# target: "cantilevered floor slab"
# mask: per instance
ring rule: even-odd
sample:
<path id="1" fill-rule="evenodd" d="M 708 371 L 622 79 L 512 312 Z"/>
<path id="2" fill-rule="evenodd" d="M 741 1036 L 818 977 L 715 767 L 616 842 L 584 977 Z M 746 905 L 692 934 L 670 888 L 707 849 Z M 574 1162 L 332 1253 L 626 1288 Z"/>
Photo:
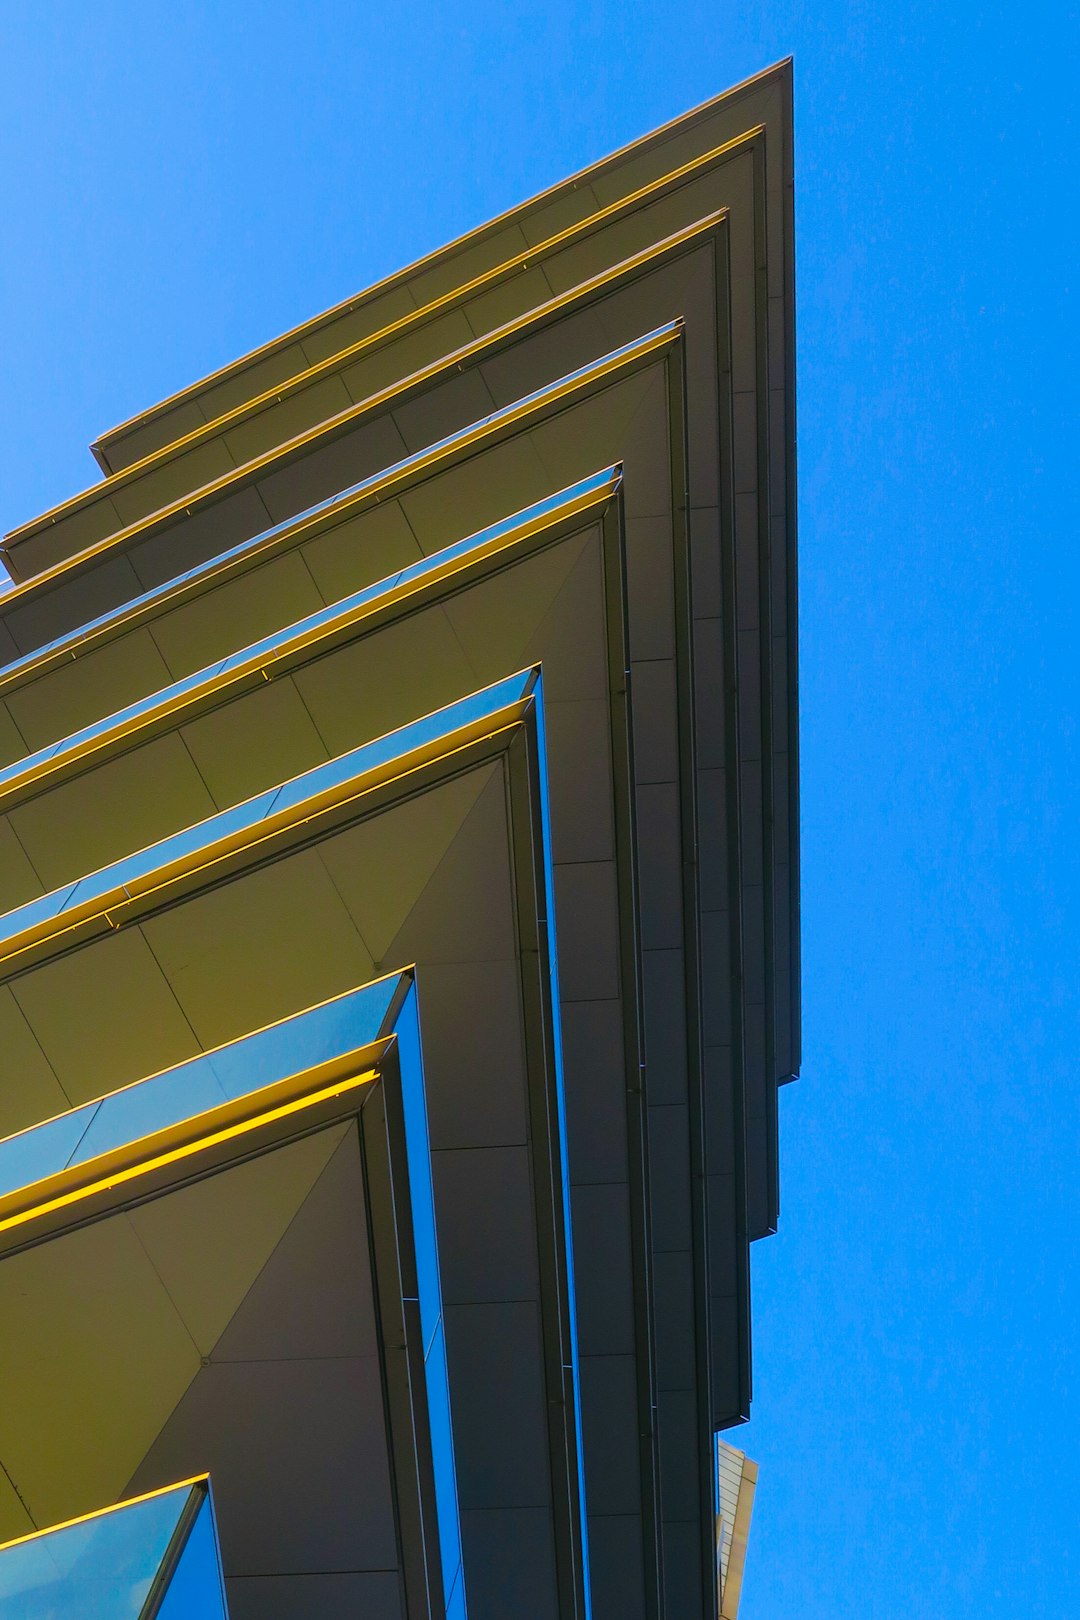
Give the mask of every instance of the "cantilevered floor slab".
<path id="1" fill-rule="evenodd" d="M 530 675 L 471 698 L 381 742 L 362 747 L 4 919 L 13 999 L 71 1099 L 103 1069 L 114 1078 L 198 1050 L 370 975 L 375 957 L 418 962 L 424 986 L 430 1104 L 468 1572 L 477 1568 L 472 1601 L 479 1614 L 498 1612 L 484 1591 L 485 1547 L 512 1527 L 520 1540 L 519 1576 L 539 1614 L 576 1614 L 583 1600 L 584 1570 L 560 1102 L 550 995 L 546 861 L 536 745 L 529 740 L 538 696 Z M 493 1391 L 501 1392 L 508 1425 L 493 1430 L 486 1418 Z M 478 1247 L 477 1230 L 501 1235 Z"/>
<path id="2" fill-rule="evenodd" d="M 637 894 L 633 863 L 620 875 L 614 865 L 616 826 L 632 821 L 625 743 L 618 743 L 626 673 L 638 667 L 625 646 L 621 620 L 629 612 L 629 646 L 647 638 L 660 595 L 676 596 L 677 556 L 670 525 L 656 546 L 638 546 L 628 568 L 622 534 L 609 510 L 606 529 L 597 526 L 617 482 L 610 472 L 188 679 L 0 778 L 17 837 L 56 882 L 164 830 L 162 816 L 182 817 L 176 783 L 161 803 L 148 789 L 161 778 L 163 733 L 181 727 L 184 745 L 223 805 L 275 781 L 282 757 L 273 751 L 291 737 L 296 759 L 297 715 L 336 745 L 385 729 L 427 698 L 462 688 L 526 655 L 544 661 L 558 916 L 565 960 L 563 1018 L 571 1050 L 568 1053 L 571 1172 L 581 1213 L 576 1244 L 582 1286 L 587 1471 L 590 1459 L 624 1458 L 617 1470 L 593 1471 L 592 1517 L 601 1548 L 637 1491 L 633 1461 L 637 1433 L 650 1427 L 655 1397 L 647 1329 L 641 1376 L 634 1375 L 634 1276 L 638 1275 L 636 1322 L 647 1325 L 653 1305 L 646 1267 L 631 1268 L 613 1293 L 611 1254 L 650 1245 L 645 1231 L 624 1230 L 636 1206 L 643 1220 L 644 1184 L 627 1136 L 626 1092 L 640 1104 L 640 1052 L 622 1031 L 643 1022 L 651 1054 L 648 1116 L 654 1143 L 653 1204 L 660 1213 L 650 1260 L 663 1324 L 657 1378 L 662 1432 L 670 1420 L 678 1423 L 682 1449 L 669 1447 L 670 1496 L 687 1502 L 686 1479 L 708 1445 L 710 1415 L 735 1416 L 747 1382 L 745 1239 L 713 1253 L 706 1288 L 712 1304 L 712 1391 L 700 1386 L 693 1347 L 706 1318 L 695 1310 L 695 1271 L 703 1256 L 694 1243 L 688 1188 L 698 1188 L 686 1055 L 695 1039 L 686 1025 L 677 903 L 682 861 L 675 841 L 656 838 L 658 786 L 662 816 L 662 771 L 643 769 L 637 795 L 649 824 L 639 842 L 645 908 L 631 905 L 631 939 L 619 928 L 617 893 Z M 677 690 L 689 684 L 689 671 L 658 682 L 663 660 L 649 659 L 636 749 L 643 766 L 679 729 Z M 732 1163 L 715 1176 L 708 1202 L 715 1222 L 746 1229 L 737 1214 Z M 598 941 L 623 939 L 607 969 L 597 954 Z M 663 418 L 641 423 L 647 434 L 666 433 Z M 688 1425 L 683 1407 L 700 1400 L 700 1418 Z M 642 910 L 636 948 L 632 912 Z M 108 815 L 89 815 L 89 807 L 111 805 Z"/>
<path id="3" fill-rule="evenodd" d="M 727 1243 L 714 1245 L 715 1262 L 704 1274 L 711 1276 L 717 1358 L 714 1373 L 715 1403 L 695 1389 L 705 1375 L 687 1357 L 693 1342 L 693 1266 L 702 1277 L 705 1234 L 699 1236 L 696 1257 L 691 1212 L 685 1200 L 688 1185 L 698 1198 L 701 1175 L 692 1168 L 691 1150 L 695 1135 L 701 1152 L 702 1117 L 686 1081 L 686 1054 L 700 1038 L 695 1031 L 672 1043 L 668 1026 L 684 997 L 678 858 L 668 861 L 680 842 L 677 778 L 680 770 L 670 748 L 680 729 L 676 706 L 676 680 L 664 669 L 673 670 L 677 595 L 685 602 L 686 580 L 676 589 L 672 576 L 677 561 L 669 550 L 668 585 L 655 563 L 657 543 L 674 546 L 672 520 L 669 515 L 665 537 L 656 507 L 659 486 L 655 466 L 658 448 L 667 443 L 659 462 L 671 490 L 669 467 L 676 453 L 670 441 L 680 389 L 672 397 L 666 369 L 659 388 L 642 385 L 641 360 L 652 348 L 648 344 L 624 360 L 626 404 L 618 405 L 610 386 L 595 397 L 587 420 L 578 408 L 569 431 L 557 397 L 537 419 L 549 423 L 548 440 L 540 440 L 530 476 L 535 479 L 552 455 L 578 455 L 598 431 L 610 435 L 610 442 L 627 442 L 619 423 L 631 423 L 633 437 L 627 475 L 636 481 L 639 505 L 630 507 L 630 523 L 637 526 L 631 545 L 638 553 L 636 634 L 637 650 L 645 656 L 630 662 L 639 666 L 634 684 L 641 697 L 638 800 L 645 817 L 649 845 L 657 852 L 649 863 L 652 896 L 664 899 L 662 909 L 646 942 L 651 990 L 647 997 L 650 1022 L 658 1019 L 650 1044 L 658 1054 L 651 1112 L 657 1164 L 670 1166 L 664 1181 L 671 1191 L 655 1201 L 664 1214 L 655 1266 L 663 1281 L 665 1338 L 676 1349 L 664 1359 L 675 1362 L 677 1370 L 664 1369 L 660 1375 L 673 1410 L 688 1400 L 700 1406 L 696 1423 L 681 1410 L 678 1424 L 692 1451 L 684 1462 L 676 1449 L 669 1466 L 677 1522 L 684 1523 L 688 1500 L 699 1505 L 690 1511 L 701 1512 L 709 1494 L 708 1474 L 700 1471 L 693 1498 L 687 1496 L 686 1478 L 693 1477 L 694 1455 L 709 1457 L 702 1438 L 710 1419 L 724 1421 L 745 1409 L 746 1370 L 745 1355 L 739 1361 L 738 1348 L 745 1345 L 745 1251 L 738 1242 L 743 1231 L 734 1179 L 739 1167 L 731 1114 L 724 1122 L 723 1107 L 731 1109 L 739 1100 L 723 1085 L 731 1071 L 721 1001 L 712 1002 L 716 1033 L 709 1052 L 712 1066 L 727 1065 L 727 1072 L 713 1074 L 712 1089 L 719 1126 L 713 1204 L 724 1199 L 728 1213 L 713 1223 Z M 71 859 L 71 839 L 115 837 L 119 847 L 147 832 L 146 817 L 155 813 L 148 795 L 129 791 L 104 794 L 114 806 L 113 812 L 95 822 L 92 814 L 79 812 L 75 799 L 86 805 L 105 802 L 87 780 L 67 793 L 54 802 L 52 813 L 65 826 L 64 855 Z M 476 449 L 448 486 L 449 468 L 443 474 L 441 487 L 433 496 L 426 485 L 416 485 L 412 514 L 414 528 L 427 512 L 426 532 L 434 536 L 442 511 L 466 512 L 470 502 L 491 500 L 492 490 L 501 488 L 497 459 L 493 478 L 490 456 L 481 459 Z M 353 678 L 339 688 L 338 704 L 354 719 L 369 716 L 371 702 L 378 704 L 377 712 L 391 713 L 399 680 L 383 681 L 378 666 L 371 666 L 366 683 Z M 418 667 L 428 668 L 434 694 L 447 675 L 443 660 L 424 660 L 407 658 L 402 693 L 414 694 Z M 268 715 L 247 732 L 258 737 L 284 737 L 281 711 L 275 723 Z M 690 1320 L 680 1334 L 676 1300 L 684 1301 Z M 714 894 L 726 875 L 713 864 L 708 875 Z M 329 674 L 322 682 L 324 707 L 336 688 Z M 717 861 L 725 845 L 718 836 L 706 846 Z M 184 796 L 173 790 L 166 799 L 177 815 Z M 712 913 L 721 927 L 726 927 L 722 897 L 719 911 L 713 898 Z M 240 743 L 226 748 L 231 762 L 244 752 Z M 708 760 L 711 777 L 702 777 L 707 786 L 716 780 L 716 760 Z M 140 808 L 141 826 L 132 822 L 127 806 Z M 653 1400 L 640 1395 L 646 1408 L 641 1421 L 647 1423 Z M 319 518 L 324 536 L 330 534 L 328 513 Z M 567 883 L 591 875 L 568 870 Z M 729 987 L 718 994 L 731 994 L 726 962 L 720 972 Z M 684 695 L 689 685 L 689 671 L 684 668 L 681 684 Z M 713 949 L 723 951 L 727 939 L 712 939 Z M 24 817 L 23 838 L 35 841 Z M 623 1470 L 620 1484 L 623 1495 L 629 1475 Z M 30 822 L 39 819 L 31 806 L 26 807 Z M 600 1229 L 594 1221 L 585 1225 L 599 1237 Z M 610 1347 L 611 1339 L 605 1335 L 600 1344 Z M 674 496 L 666 495 L 670 515 Z M 604 1386 L 610 1404 L 611 1381 Z M 354 545 L 353 552 L 363 556 L 363 547 Z M 79 693 L 85 693 L 86 681 L 78 683 Z M 64 679 L 63 669 L 50 680 Z M 704 1220 L 700 1203 L 696 1220 Z M 498 644 L 489 642 L 489 657 Z M 637 511 L 646 521 L 638 524 Z"/>
<path id="4" fill-rule="evenodd" d="M 765 268 L 765 135 L 759 130 L 692 167 L 693 176 L 664 181 L 660 200 L 637 201 L 626 216 L 591 225 L 591 234 L 560 251 L 561 274 L 533 267 L 570 307 L 597 296 L 591 287 L 563 293 L 575 277 L 609 264 L 628 247 L 683 220 L 689 224 L 720 197 L 728 200 L 732 262 L 725 355 L 712 354 L 711 370 L 726 373 L 732 449 L 726 520 L 737 530 L 740 563 L 730 588 L 742 587 L 738 612 L 741 691 L 757 712 L 743 724 L 743 751 L 754 767 L 742 818 L 747 829 L 759 818 L 770 841 L 771 860 L 750 854 L 749 864 L 761 873 L 769 904 L 763 943 L 780 989 L 771 1065 L 785 1077 L 797 1064 L 797 1015 L 792 998 L 791 834 L 794 825 L 789 700 L 794 691 L 793 656 L 787 621 L 788 545 L 777 541 L 787 503 L 784 410 L 769 428 L 769 300 L 755 291 Z M 303 423 L 296 393 L 276 430 L 262 409 L 258 441 L 251 425 L 216 443 L 220 477 L 201 489 L 202 474 L 181 478 L 173 464 L 168 490 L 152 467 L 124 475 L 114 497 L 109 484 L 55 514 L 36 532 L 41 543 L 59 555 L 66 524 L 74 538 L 86 537 L 94 501 L 93 533 L 112 556 L 118 526 L 143 582 L 201 545 L 203 554 L 303 503 L 314 475 L 322 495 L 350 481 L 340 462 L 366 456 L 374 466 L 417 441 L 418 413 L 403 404 L 393 418 L 394 438 L 360 429 L 351 400 L 365 399 L 372 387 L 394 382 L 421 359 L 429 366 L 458 338 L 467 343 L 480 318 L 468 319 L 462 308 L 455 329 L 446 311 L 406 333 L 392 331 L 374 354 L 341 362 L 336 405 L 326 395 L 326 378 L 312 382 Z M 479 396 L 453 377 L 453 406 L 459 421 L 490 403 L 490 385 Z M 529 310 L 529 278 L 514 274 L 499 294 L 499 303 Z M 701 467 L 715 474 L 720 450 L 703 421 Z M 716 495 L 698 514 L 700 526 L 719 522 Z M 112 560 L 110 589 L 123 591 L 126 572 Z M 286 450 L 277 442 L 303 424 L 307 431 Z M 308 467 L 304 478 L 289 471 L 297 457 Z M 440 427 L 438 414 L 428 422 L 425 437 Z M 251 461 L 264 439 L 270 448 Z M 765 1225 L 775 1223 L 775 1199 Z M 783 388 L 771 390 L 783 405 Z M 701 488 L 691 500 L 702 507 Z"/>
<path id="5" fill-rule="evenodd" d="M 763 853 L 765 796 L 761 784 L 761 748 L 755 741 L 768 706 L 759 704 L 758 668 L 753 654 L 759 638 L 751 637 L 750 660 L 738 685 L 737 647 L 747 640 L 741 631 L 722 635 L 722 613 L 736 611 L 731 583 L 737 572 L 737 556 L 731 553 L 725 569 L 730 590 L 721 590 L 724 558 L 716 527 L 697 525 L 691 509 L 691 570 L 699 588 L 693 593 L 699 762 L 724 773 L 724 793 L 733 796 L 726 825 L 738 829 L 738 865 L 742 886 L 746 1064 L 755 1102 L 750 1112 L 762 1122 L 763 1146 L 750 1165 L 750 1231 L 771 1231 L 777 1199 L 774 1075 L 778 1058 L 772 1031 L 788 1027 L 790 977 L 777 961 L 765 875 L 773 869 Z M 553 484 L 581 475 L 607 455 L 624 453 L 628 406 L 614 411 L 609 384 L 638 370 L 667 339 L 661 333 L 539 395 L 521 408 L 507 407 L 477 433 L 464 435 L 462 448 L 474 453 L 489 444 L 500 453 L 487 459 L 483 490 L 473 493 L 474 519 L 501 515 L 496 503 L 513 491 L 541 498 Z M 359 503 L 384 502 L 401 490 L 404 524 L 397 536 L 398 554 L 415 554 L 415 544 L 440 544 L 455 510 L 445 498 L 445 465 L 458 455 L 448 445 L 426 457 L 422 455 L 356 497 Z M 669 464 L 643 443 L 643 459 L 626 454 L 628 517 L 655 520 L 672 498 L 661 493 L 670 478 Z M 296 529 L 287 525 L 257 540 L 218 570 L 236 570 L 295 541 Z M 30 657 L 11 669 L 10 684 L 24 684 L 44 662 L 65 655 L 65 645 L 39 659 Z M 676 263 L 684 291 L 673 295 L 680 304 L 688 301 L 687 245 L 683 245 Z M 740 692 L 743 727 L 733 713 L 725 715 L 725 700 Z M 26 732 L 28 705 L 56 707 L 37 703 L 44 688 L 31 691 L 18 724 Z M 350 565 L 363 571 L 361 548 L 342 535 L 350 551 Z M 708 304 L 709 258 L 702 258 L 700 288 Z M 720 854 L 721 837 L 706 832 L 702 846 Z M 81 684 L 78 700 L 89 704 L 89 687 Z M 333 561 L 339 572 L 346 563 L 340 550 Z M 458 511 L 461 504 L 459 477 L 454 492 Z M 385 536 L 378 556 L 388 556 Z M 589 429 L 582 422 L 588 401 Z M 679 428 L 673 419 L 662 432 Z M 602 393 L 605 408 L 595 408 Z M 711 421 L 717 421 L 714 396 Z M 517 444 L 527 430 L 529 442 Z M 538 446 L 539 423 L 545 423 Z"/>
<path id="6" fill-rule="evenodd" d="M 791 299 L 792 199 L 791 64 L 785 61 L 667 125 L 372 288 L 319 315 L 104 435 L 93 448 L 105 472 L 120 469 L 275 388 L 285 388 L 298 374 L 381 330 L 493 276 L 527 272 L 546 243 L 572 233 L 604 210 L 633 206 L 636 195 L 761 125 L 768 137 L 767 193 L 763 201 L 771 255 L 769 296 L 780 301 Z"/>
<path id="7" fill-rule="evenodd" d="M 409 975 L 353 992 L 0 1143 L 0 1291 L 5 1329 L 0 1345 L 6 1398 L 0 1416 L 0 1460 L 9 1494 L 0 1502 L 0 1535 L 83 1513 L 198 1471 L 213 1474 L 231 1617 L 370 1614 L 392 1620 L 415 1614 L 464 1620 L 466 1611 L 416 997 Z"/>

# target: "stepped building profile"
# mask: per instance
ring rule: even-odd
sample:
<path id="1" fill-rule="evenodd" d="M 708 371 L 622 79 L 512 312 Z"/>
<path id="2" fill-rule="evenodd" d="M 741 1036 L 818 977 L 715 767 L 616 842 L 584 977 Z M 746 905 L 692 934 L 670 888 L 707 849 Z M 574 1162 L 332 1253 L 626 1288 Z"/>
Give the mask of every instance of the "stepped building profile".
<path id="1" fill-rule="evenodd" d="M 0 1579 L 0 1620 L 61 1615 L 185 1620 L 692 1620 L 734 1615 L 756 1470 L 716 1436 L 749 1416 L 751 1394 L 749 1245 L 778 1224 L 777 1090 L 800 1063 L 791 64 L 779 65 L 107 433 L 93 446 L 104 479 L 0 542 L 13 585 L 0 599 Z"/>

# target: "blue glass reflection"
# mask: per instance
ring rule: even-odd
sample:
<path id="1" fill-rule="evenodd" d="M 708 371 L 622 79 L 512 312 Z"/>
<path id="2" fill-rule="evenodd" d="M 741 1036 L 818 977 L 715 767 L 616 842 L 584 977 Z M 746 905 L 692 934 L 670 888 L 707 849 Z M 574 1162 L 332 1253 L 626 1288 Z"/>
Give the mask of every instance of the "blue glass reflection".
<path id="1" fill-rule="evenodd" d="M 460 1526 L 444 1328 L 440 1322 L 433 1337 L 425 1362 L 425 1377 L 435 1489 L 436 1509 L 444 1591 L 449 1591 L 456 1582 L 464 1590 L 461 1562 Z"/>
<path id="2" fill-rule="evenodd" d="M 581 1527 L 581 1549 L 586 1616 L 591 1615 L 591 1582 L 589 1568 L 589 1540 L 587 1523 L 576 1296 L 569 1174 L 569 1155 L 566 1118 L 563 1049 L 557 955 L 557 939 L 549 813 L 550 793 L 542 674 L 538 675 L 533 692 L 541 811 L 540 826 L 543 854 L 547 938 L 556 1095 L 557 1126 L 561 1175 L 561 1192 L 567 1276 L 567 1290 L 577 1472 Z"/>
<path id="3" fill-rule="evenodd" d="M 100 1105 L 95 1102 L 24 1131 L 0 1143 L 0 1197 L 44 1179 L 69 1163 Z"/>
<path id="4" fill-rule="evenodd" d="M 111 624 L 130 620 L 133 614 L 148 616 L 157 605 L 201 579 L 205 579 L 264 548 L 286 532 L 306 524 L 335 507 L 344 507 L 372 488 L 403 476 L 413 467 L 420 468 L 437 455 L 449 453 L 457 443 L 465 443 L 478 429 L 497 427 L 500 422 L 511 420 L 521 411 L 539 405 L 545 398 L 558 396 L 569 386 L 580 384 L 651 345 L 657 338 L 677 332 L 679 322 L 669 322 L 643 337 L 617 349 L 469 425 L 426 448 L 243 541 L 114 608 L 0 667 L 0 679 L 11 678 L 97 632 L 106 632 Z"/>
<path id="5" fill-rule="evenodd" d="M 455 1587 L 459 1593 L 460 1614 L 465 1615 L 459 1513 L 439 1270 L 435 1206 L 431 1170 L 421 1039 L 415 986 L 410 988 L 396 1021 L 408 1167 L 419 1311 L 425 1362 L 425 1378 L 441 1562 L 445 1593 Z"/>
<path id="6" fill-rule="evenodd" d="M 161 1605 L 157 1612 L 156 1620 L 229 1620 L 215 1526 L 210 1499 L 206 1497 L 190 1533 Z"/>
<path id="7" fill-rule="evenodd" d="M 396 1024 L 409 1171 L 421 1329 L 425 1357 L 441 1317 L 441 1304 L 434 1199 L 430 1163 L 425 1091 L 415 989 L 411 989 Z"/>
<path id="8" fill-rule="evenodd" d="M 0 1549 L 0 1620 L 137 1620 L 193 1487 L 183 1486 Z"/>
<path id="9" fill-rule="evenodd" d="M 252 829 L 270 815 L 295 806 L 394 761 L 500 711 L 524 697 L 531 688 L 535 673 L 528 669 L 312 769 L 273 790 L 217 814 L 56 891 L 20 906 L 0 918 L 0 947 L 40 923 L 97 898 L 102 899 L 236 833 Z"/>
<path id="10" fill-rule="evenodd" d="M 387 1032 L 386 1020 L 401 979 L 394 974 L 274 1025 L 0 1142 L 0 1197 L 109 1152 L 373 1042 Z"/>

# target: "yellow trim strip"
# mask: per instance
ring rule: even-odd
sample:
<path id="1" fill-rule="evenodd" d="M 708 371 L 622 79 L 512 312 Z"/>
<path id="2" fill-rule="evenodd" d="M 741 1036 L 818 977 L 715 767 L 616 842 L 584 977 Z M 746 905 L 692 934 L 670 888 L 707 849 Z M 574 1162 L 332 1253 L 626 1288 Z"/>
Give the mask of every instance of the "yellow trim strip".
<path id="1" fill-rule="evenodd" d="M 210 1475 L 203 1473 L 139 1495 L 109 1506 L 91 1511 L 43 1528 L 32 1531 L 0 1545 L 0 1554 L 21 1545 L 105 1516 L 173 1492 L 208 1485 Z"/>
<path id="2" fill-rule="evenodd" d="M 6 1217 L 0 1216 L 0 1234 L 12 1230 L 83 1201 L 96 1194 L 111 1191 L 143 1175 L 148 1174 L 303 1110 L 370 1083 L 378 1077 L 378 1069 L 369 1069 L 202 1136 L 167 1151 L 158 1153 L 59 1195 L 48 1198 Z M 162 1132 L 129 1144 L 129 1150 L 136 1150 L 140 1144 L 160 1140 Z"/>
<path id="3" fill-rule="evenodd" d="M 533 705 L 533 695 L 529 693 L 509 705 L 355 777 L 333 785 L 310 797 L 148 872 L 141 877 L 42 920 L 0 941 L 0 980 L 10 976 L 16 962 L 40 946 L 69 937 L 70 942 L 124 926 L 130 915 L 142 912 L 152 898 L 161 904 L 163 895 L 198 874 L 225 867 L 240 853 L 249 858 L 262 846 L 264 855 L 309 823 L 352 804 L 395 781 L 404 780 L 437 759 L 450 761 L 478 742 L 493 741 L 518 724 Z"/>
<path id="4" fill-rule="evenodd" d="M 104 481 L 82 491 L 0 538 L 0 552 L 24 541 L 60 518 L 119 488 L 205 442 L 213 441 L 234 426 L 337 372 L 367 351 L 378 349 L 438 315 L 558 253 L 576 240 L 601 231 L 615 219 L 684 186 L 733 156 L 749 150 L 765 132 L 765 125 L 758 124 L 592 215 L 368 335 L 230 409 L 223 412 L 106 477 Z"/>
<path id="5" fill-rule="evenodd" d="M 306 655 L 317 656 L 320 643 L 332 643 L 351 629 L 358 630 L 369 618 L 377 624 L 413 597 L 422 598 L 459 574 L 465 575 L 500 553 L 524 544 L 529 538 L 606 506 L 619 486 L 622 477 L 617 472 L 604 483 L 556 508 L 499 534 L 471 552 L 438 566 L 435 553 L 431 570 L 401 585 L 390 584 L 385 592 L 295 636 L 285 633 L 271 653 L 264 650 L 222 673 L 212 673 L 195 688 L 188 686 L 180 696 L 170 696 L 172 688 L 163 688 L 160 702 L 82 741 L 66 747 L 0 782 L 0 812 L 6 812 L 17 802 L 42 790 L 49 781 L 68 776 L 79 763 L 97 762 L 134 743 L 176 713 L 197 713 L 209 699 L 243 691 L 289 670 Z"/>
<path id="6" fill-rule="evenodd" d="M 717 96 L 711 98 L 541 192 L 349 298 L 280 335 L 101 434 L 92 448 L 104 449 L 124 435 L 251 366 L 277 351 L 383 295 L 516 221 L 524 220 L 541 208 L 592 183 L 632 157 L 641 156 L 707 119 L 726 103 L 733 105 L 774 81 L 790 81 L 792 59 L 788 56 Z"/>
<path id="7" fill-rule="evenodd" d="M 392 400 L 444 371 L 448 372 L 531 323 L 548 319 L 552 313 L 595 291 L 601 285 L 633 271 L 649 258 L 658 258 L 666 251 L 676 251 L 693 234 L 715 228 L 728 212 L 724 209 L 637 256 L 499 329 L 319 424 L 194 491 L 14 585 L 0 600 L 3 609 L 45 588 L 61 577 L 84 569 L 100 556 L 165 527 L 181 514 L 190 515 L 235 485 L 242 486 L 262 470 L 293 455 L 313 442 L 386 407 Z M 576 375 L 571 379 L 561 379 L 543 392 L 546 404 L 584 385 L 585 379 Z M 492 415 L 499 416 L 498 431 L 519 418 L 534 402 L 532 395 Z M 408 477 L 446 452 L 442 440 L 425 455 L 408 459 Z M 594 370 L 586 367 L 590 384 L 618 363 L 600 361 Z M 666 327 L 682 326 L 681 320 L 665 323 L 661 340 L 670 341 Z M 638 346 L 627 345 L 618 351 L 619 359 L 626 359 L 626 351 Z M 650 333 L 643 343 L 643 353 L 657 336 Z M 488 424 L 487 418 L 475 428 L 477 438 Z"/>

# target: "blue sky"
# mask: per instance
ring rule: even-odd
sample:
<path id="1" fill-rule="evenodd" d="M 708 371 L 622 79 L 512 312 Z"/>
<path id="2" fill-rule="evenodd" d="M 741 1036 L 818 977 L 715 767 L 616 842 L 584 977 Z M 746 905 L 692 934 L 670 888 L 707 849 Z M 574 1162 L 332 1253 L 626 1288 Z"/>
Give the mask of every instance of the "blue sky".
<path id="1" fill-rule="evenodd" d="M 755 1250 L 755 1417 L 736 1437 L 762 1464 L 742 1614 L 745 1620 L 856 1620 L 1077 1615 L 1076 1241 L 1078 873 L 1076 814 L 1078 186 L 1076 7 L 779 0 L 772 7 L 685 3 L 364 4 L 70 2 L 7 0 L 0 15 L 0 314 L 0 526 L 8 528 L 95 479 L 86 444 L 102 429 L 791 51 L 796 56 L 805 1015 L 804 1078 L 782 1096 L 782 1231 Z"/>

